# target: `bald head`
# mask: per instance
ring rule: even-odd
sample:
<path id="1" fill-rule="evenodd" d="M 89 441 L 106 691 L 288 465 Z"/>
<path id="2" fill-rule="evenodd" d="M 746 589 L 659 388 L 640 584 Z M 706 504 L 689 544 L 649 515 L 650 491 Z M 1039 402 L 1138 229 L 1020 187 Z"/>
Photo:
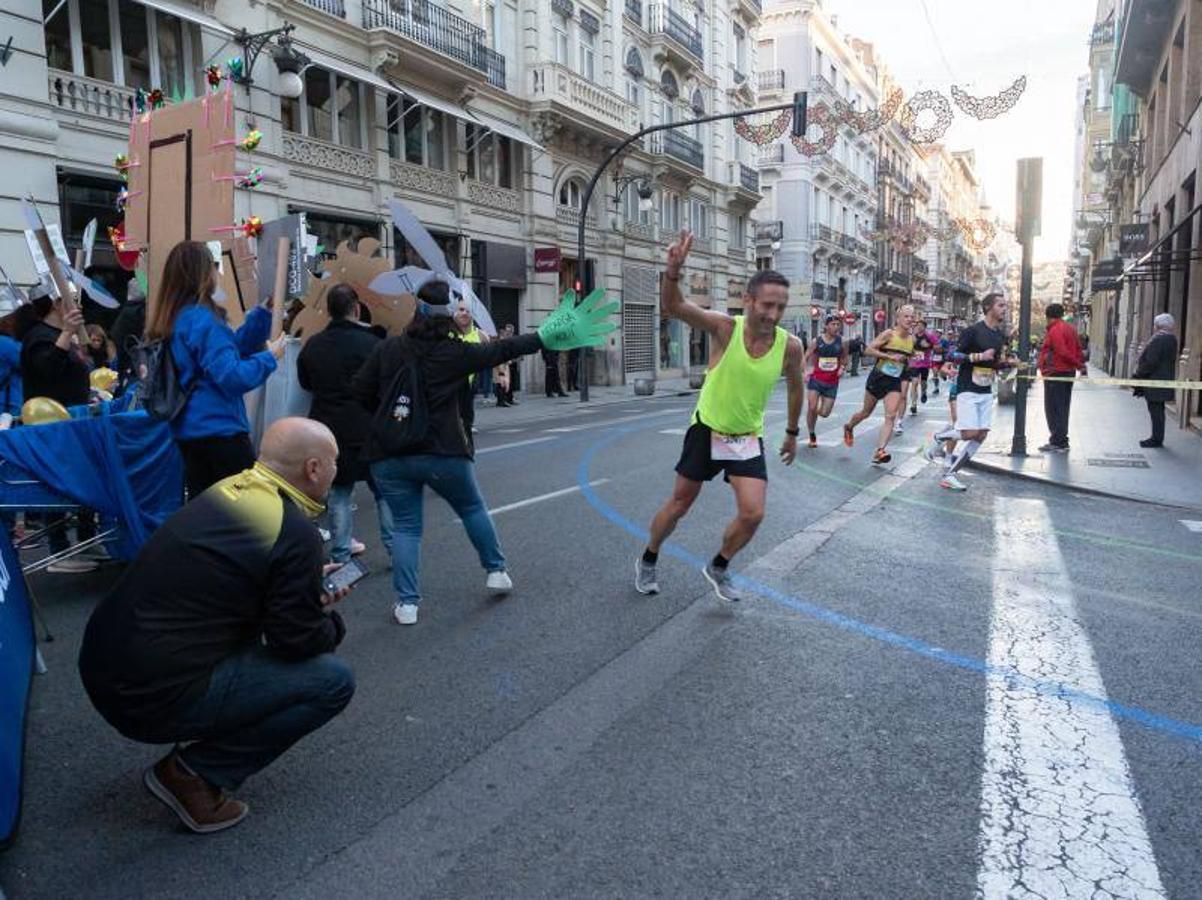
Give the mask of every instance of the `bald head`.
<path id="1" fill-rule="evenodd" d="M 338 448 L 334 434 L 324 425 L 308 418 L 287 417 L 276 421 L 265 432 L 260 445 L 259 460 L 299 490 L 316 500 L 324 500 L 335 473 Z"/>

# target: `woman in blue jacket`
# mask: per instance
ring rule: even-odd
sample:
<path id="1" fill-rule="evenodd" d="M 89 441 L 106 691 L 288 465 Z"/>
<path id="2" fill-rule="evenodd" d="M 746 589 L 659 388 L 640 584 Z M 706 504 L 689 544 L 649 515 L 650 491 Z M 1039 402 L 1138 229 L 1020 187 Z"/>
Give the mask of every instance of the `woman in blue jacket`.
<path id="1" fill-rule="evenodd" d="M 250 311 L 236 333 L 225 322 L 225 315 L 212 298 L 217 286 L 213 256 L 204 244 L 187 240 L 176 245 L 167 258 L 153 312 L 147 320 L 146 340 L 170 340 L 171 353 L 181 387 L 190 394 L 183 410 L 171 421 L 172 432 L 183 456 L 188 493 L 192 498 L 220 479 L 252 467 L 255 459 L 243 397 L 245 393 L 263 384 L 274 369 L 285 348 L 283 335 L 264 346 L 272 324 L 270 312 L 262 306 Z"/>

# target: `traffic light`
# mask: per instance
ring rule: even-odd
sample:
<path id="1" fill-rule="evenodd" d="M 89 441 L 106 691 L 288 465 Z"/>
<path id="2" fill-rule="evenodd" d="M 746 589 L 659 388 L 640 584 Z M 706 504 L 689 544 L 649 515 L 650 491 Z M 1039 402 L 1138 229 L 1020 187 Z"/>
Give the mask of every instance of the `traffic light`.
<path id="1" fill-rule="evenodd" d="M 792 135 L 796 138 L 804 138 L 807 128 L 807 107 L 808 95 L 806 91 L 798 91 L 794 93 L 793 104 Z"/>

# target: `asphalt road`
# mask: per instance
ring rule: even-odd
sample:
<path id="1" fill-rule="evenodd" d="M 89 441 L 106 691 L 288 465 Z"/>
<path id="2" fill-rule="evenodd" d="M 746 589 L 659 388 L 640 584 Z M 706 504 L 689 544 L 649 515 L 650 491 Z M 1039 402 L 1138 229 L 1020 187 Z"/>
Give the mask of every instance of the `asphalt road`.
<path id="1" fill-rule="evenodd" d="M 185 833 L 140 784 L 140 771 L 163 751 L 121 739 L 89 708 L 73 665 L 86 615 L 113 576 L 40 576 L 38 587 L 57 640 L 42 646 L 51 671 L 36 680 L 29 731 L 25 818 L 17 846 L 0 857 L 0 884 L 10 897 L 756 897 L 1195 896 L 1202 879 L 1202 694 L 1196 658 L 1202 631 L 1202 535 L 1189 532 L 1172 511 L 970 472 L 968 493 L 949 495 L 914 450 L 945 407 L 934 401 L 909 422 L 890 471 L 869 467 L 873 429 L 865 427 L 852 451 L 838 443 L 838 425 L 858 401 L 862 380 L 848 384 L 818 448 L 789 470 L 772 458 L 767 520 L 737 564 L 751 597 L 736 607 L 717 602 L 696 567 L 714 551 L 733 504 L 721 482 L 710 485 L 660 561 L 661 596 L 641 597 L 631 587 L 638 535 L 669 489 L 691 398 L 652 398 L 508 424 L 494 415 L 480 428 L 478 474 L 497 520 L 517 592 L 495 602 L 460 524 L 438 499 L 427 500 L 421 623 L 410 629 L 393 624 L 387 563 L 376 547 L 366 557 L 376 573 L 343 603 L 350 633 L 341 651 L 356 667 L 359 689 L 348 711 L 243 787 L 252 815 L 235 830 L 204 838 Z M 780 441 L 784 392 L 774 398 L 768 440 Z M 361 501 L 359 535 L 374 535 L 370 503 Z"/>

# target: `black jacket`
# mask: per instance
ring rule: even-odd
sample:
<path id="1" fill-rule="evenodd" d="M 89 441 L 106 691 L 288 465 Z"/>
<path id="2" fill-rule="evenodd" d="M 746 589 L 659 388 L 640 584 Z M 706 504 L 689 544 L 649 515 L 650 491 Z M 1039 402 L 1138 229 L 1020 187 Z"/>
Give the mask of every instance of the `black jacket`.
<path id="1" fill-rule="evenodd" d="M 346 631 L 337 612 L 324 613 L 321 603 L 322 541 L 314 525 L 298 504 L 308 500 L 293 498 L 294 490 L 258 476 L 258 467 L 222 480 L 177 511 L 154 533 L 108 595 L 96 607 L 85 630 L 79 661 L 82 682 L 97 709 L 117 730 L 135 739 L 153 732 L 157 718 L 169 716 L 205 694 L 213 668 L 225 659 L 262 643 L 284 660 L 300 660 L 334 650 Z"/>
<path id="2" fill-rule="evenodd" d="M 339 449 L 337 485 L 349 485 L 367 476 L 358 460 L 371 424 L 371 414 L 358 401 L 352 389 L 353 378 L 380 342 L 380 338 L 366 326 L 346 319 L 331 321 L 324 330 L 307 341 L 297 360 L 297 370 L 300 386 L 313 394 L 309 417 L 326 425 L 334 433 Z"/>
<path id="3" fill-rule="evenodd" d="M 65 406 L 87 404 L 90 399 L 90 366 L 77 352 L 63 350 L 55 344 L 62 331 L 42 321 L 30 328 L 23 339 L 20 359 L 25 398 L 46 397 L 53 399 Z"/>
<path id="4" fill-rule="evenodd" d="M 1178 349 L 1177 337 L 1169 333 L 1158 333 L 1149 340 L 1141 354 L 1133 377 L 1137 379 L 1160 380 L 1173 380 L 1176 376 Z M 1174 391 L 1168 388 L 1156 388 L 1150 387 L 1142 389 L 1142 394 L 1147 400 L 1164 402 L 1173 401 Z M 31 396 L 26 388 L 26 396 Z"/>
<path id="5" fill-rule="evenodd" d="M 470 374 L 542 350 L 542 342 L 536 333 L 476 344 L 451 339 L 420 342 L 422 367 L 426 388 L 426 404 L 430 422 L 428 439 L 412 451 L 412 455 L 423 454 L 474 457 L 474 447 L 469 428 L 465 428 L 461 414 L 460 399 L 465 379 Z M 410 350 L 409 338 L 393 337 L 378 345 L 354 379 L 354 392 L 365 409 L 375 412 L 382 403 L 391 403 L 393 398 L 388 395 L 396 374 Z M 369 434 L 362 456 L 370 462 L 387 456 Z"/>
<path id="6" fill-rule="evenodd" d="M 123 305 L 114 322 L 109 335 L 117 350 L 117 369 L 123 383 L 137 379 L 133 371 L 133 362 L 131 352 L 134 346 L 143 339 L 146 315 L 146 304 L 144 300 L 127 300 Z"/>

